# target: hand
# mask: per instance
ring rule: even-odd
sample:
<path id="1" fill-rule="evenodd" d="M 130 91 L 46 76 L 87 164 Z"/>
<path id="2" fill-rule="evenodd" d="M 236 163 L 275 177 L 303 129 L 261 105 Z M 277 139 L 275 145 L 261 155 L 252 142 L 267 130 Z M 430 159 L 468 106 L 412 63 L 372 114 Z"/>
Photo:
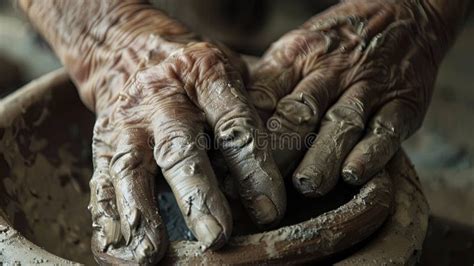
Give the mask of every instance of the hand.
<path id="1" fill-rule="evenodd" d="M 123 235 L 126 247 L 108 249 L 112 255 L 140 261 L 165 247 L 164 230 L 159 218 L 152 188 L 158 165 L 173 191 L 188 226 L 205 247 L 220 248 L 230 236 L 232 227 L 231 211 L 217 184 L 216 178 L 205 149 L 198 141 L 207 126 L 211 128 L 226 162 L 237 185 L 242 201 L 257 224 L 265 225 L 275 223 L 282 217 L 285 207 L 285 193 L 281 177 L 267 150 L 258 150 L 253 139 L 253 132 L 263 129 L 256 112 L 247 102 L 241 75 L 230 63 L 225 54 L 211 43 L 191 43 L 183 44 L 161 40 L 157 51 L 151 51 L 151 56 L 147 61 L 136 64 L 138 68 L 121 89 L 98 92 L 93 98 L 97 99 L 96 110 L 98 117 L 94 132 L 94 148 L 95 172 L 91 182 L 92 199 L 90 207 L 97 230 L 94 239 L 104 251 L 111 245 L 117 245 Z M 120 72 L 120 64 L 108 71 Z M 168 50 L 162 54 L 163 46 Z M 131 62 L 124 58 L 124 64 Z"/>
<path id="2" fill-rule="evenodd" d="M 302 194 L 313 197 L 324 195 L 334 187 L 340 175 L 350 184 L 362 184 L 383 168 L 400 147 L 401 143 L 420 127 L 429 104 L 439 63 L 449 43 L 443 34 L 442 23 L 431 5 L 426 1 L 405 0 L 395 1 L 378 1 L 352 0 L 342 3 L 311 19 L 300 28 L 288 33 L 272 45 L 259 62 L 254 65 L 251 76 L 250 94 L 256 108 L 270 116 L 267 126 L 281 141 L 285 135 L 296 134 L 302 146 L 306 135 L 317 132 L 316 139 L 306 152 L 287 145 L 275 151 L 274 157 L 282 172 L 293 168 L 291 163 L 297 162 L 297 167 L 293 174 L 293 183 Z"/>
<path id="3" fill-rule="evenodd" d="M 128 262 L 155 263 L 162 257 L 167 247 L 165 227 L 159 216 L 153 185 L 159 168 L 172 190 L 187 224 L 204 248 L 220 248 L 231 235 L 232 219 L 228 204 L 220 189 L 201 138 L 206 130 L 210 130 L 237 186 L 242 202 L 255 222 L 260 225 L 274 224 L 282 218 L 286 205 L 286 197 L 282 178 L 268 150 L 259 148 L 254 138 L 254 133 L 265 129 L 256 111 L 248 101 L 242 78 L 245 73 L 237 59 L 215 45 L 201 41 L 180 24 L 144 3 L 92 1 L 87 4 L 65 1 L 39 3 L 25 0 L 24 7 L 29 16 L 46 37 L 67 67 L 79 88 L 79 92 L 85 104 L 97 114 L 93 143 L 94 174 L 90 182 L 91 190 L 90 208 L 94 227 L 92 245 L 97 260 L 108 263 L 124 263 Z M 97 17 L 86 19 L 91 14 Z"/>
<path id="4" fill-rule="evenodd" d="M 95 225 L 94 241 L 98 241 L 101 249 L 106 251 L 110 245 L 117 245 L 123 236 L 126 246 L 118 250 L 109 249 L 112 254 L 119 257 L 127 254 L 138 262 L 164 246 L 165 231 L 159 217 L 153 191 L 153 180 L 156 175 L 158 165 L 174 193 L 188 226 L 205 247 L 219 248 L 230 237 L 232 226 L 231 212 L 225 198 L 218 188 L 216 178 L 206 153 L 206 146 L 198 142 L 207 125 L 212 128 L 233 177 L 241 178 L 237 181 L 242 201 L 258 224 L 269 224 L 280 220 L 285 208 L 285 195 L 281 178 L 268 153 L 258 149 L 253 143 L 252 132 L 262 128 L 255 111 L 248 105 L 239 73 L 231 66 L 223 53 L 213 45 L 206 43 L 192 43 L 186 44 L 162 43 L 161 46 L 173 47 L 168 55 L 158 55 L 159 60 L 150 59 L 139 67 L 122 88 L 112 93 L 104 91 L 104 96 L 97 95 L 96 111 L 98 116 L 94 132 L 94 149 L 95 171 L 91 183 L 92 198 L 90 207 Z"/>

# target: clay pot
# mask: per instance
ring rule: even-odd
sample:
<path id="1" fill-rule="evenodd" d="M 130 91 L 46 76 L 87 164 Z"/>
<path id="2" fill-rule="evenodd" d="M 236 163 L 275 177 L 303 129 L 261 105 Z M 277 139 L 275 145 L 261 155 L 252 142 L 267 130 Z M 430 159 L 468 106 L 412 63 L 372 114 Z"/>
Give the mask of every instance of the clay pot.
<path id="1" fill-rule="evenodd" d="M 32 82 L 0 102 L 0 263 L 49 263 L 64 264 L 78 262 L 88 264 L 94 263 L 90 245 L 91 222 L 87 207 L 89 196 L 88 181 L 92 173 L 91 160 L 91 135 L 94 116 L 81 103 L 74 87 L 64 70 L 58 70 Z M 193 241 L 173 241 L 163 263 L 222 264 L 298 263 L 320 261 L 343 264 L 382 264 L 386 263 L 405 264 L 415 262 L 420 253 L 426 231 L 428 218 L 428 206 L 422 193 L 415 171 L 404 153 L 400 152 L 381 174 L 359 189 L 340 184 L 334 192 L 322 199 L 314 200 L 306 199 L 290 192 L 289 213 L 281 228 L 270 231 L 233 237 L 225 248 L 217 252 L 202 252 L 198 243 Z"/>

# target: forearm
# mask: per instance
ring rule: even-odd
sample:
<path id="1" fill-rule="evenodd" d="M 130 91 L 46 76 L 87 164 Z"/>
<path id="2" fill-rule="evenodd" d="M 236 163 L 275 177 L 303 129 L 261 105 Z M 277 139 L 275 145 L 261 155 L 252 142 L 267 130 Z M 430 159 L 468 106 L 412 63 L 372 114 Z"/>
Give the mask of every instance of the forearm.
<path id="1" fill-rule="evenodd" d="M 73 0 L 55 1 L 49 0 L 45 1 L 19 0 L 19 5 L 37 29 L 45 38 L 63 63 L 80 89 L 81 96 L 90 109 L 95 109 L 95 101 L 93 94 L 97 93 L 95 86 L 101 81 L 106 80 L 107 72 L 114 72 L 107 69 L 116 65 L 125 76 L 130 74 L 136 66 L 132 61 L 139 61 L 148 56 L 150 50 L 160 46 L 161 37 L 168 37 L 187 33 L 187 29 L 179 23 L 169 18 L 162 12 L 154 8 L 147 3 L 139 0 L 117 1 L 77 1 Z"/>
<path id="2" fill-rule="evenodd" d="M 448 48 L 454 41 L 456 37 L 458 32 L 463 24 L 466 18 L 468 5 L 471 0 L 427 0 L 427 2 L 432 8 L 438 17 L 438 19 L 440 22 L 439 30 L 441 31 L 439 35 L 444 35 L 443 38 L 445 38 L 446 44 Z"/>
<path id="3" fill-rule="evenodd" d="M 417 38 L 421 36 L 422 44 L 432 55 L 435 64 L 439 64 L 442 59 L 453 43 L 457 34 L 466 18 L 466 11 L 470 0 L 373 0 L 369 1 L 365 0 L 350 0 L 348 1 L 343 1 L 344 9 L 339 11 L 338 5 L 322 13 L 317 15 L 304 24 L 303 28 L 313 30 L 317 29 L 320 30 L 332 25 L 345 16 L 351 18 L 351 14 L 355 12 L 359 12 L 359 17 L 355 17 L 356 25 L 361 30 L 367 28 L 367 25 L 356 20 L 372 20 L 373 28 L 378 28 L 383 29 L 384 23 L 389 20 L 391 16 L 396 18 L 397 21 L 404 21 L 405 25 L 411 24 L 413 34 L 412 38 Z"/>

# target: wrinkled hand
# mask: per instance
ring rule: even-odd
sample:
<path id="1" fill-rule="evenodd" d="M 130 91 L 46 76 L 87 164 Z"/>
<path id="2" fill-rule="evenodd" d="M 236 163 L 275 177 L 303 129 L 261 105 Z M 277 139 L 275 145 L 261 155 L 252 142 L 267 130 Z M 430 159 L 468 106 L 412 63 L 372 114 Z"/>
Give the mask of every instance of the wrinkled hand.
<path id="1" fill-rule="evenodd" d="M 345 181 L 351 184 L 362 184 L 383 168 L 400 147 L 401 143 L 420 127 L 428 107 L 440 59 L 448 43 L 439 33 L 440 20 L 427 2 L 414 0 L 382 1 L 349 0 L 342 3 L 311 19 L 300 28 L 288 33 L 270 47 L 261 60 L 254 65 L 251 75 L 250 93 L 256 107 L 270 117 L 266 126 L 281 140 L 286 140 L 287 144 L 276 148 L 274 157 L 282 172 L 297 167 L 293 174 L 293 183 L 302 194 L 313 197 L 324 195 L 333 188 L 341 174 Z M 296 148 L 295 142 L 287 141 L 297 134 L 301 146 L 308 142 L 306 136 L 312 133 L 319 133 L 307 151 Z"/>
<path id="2" fill-rule="evenodd" d="M 238 188 L 243 203 L 257 224 L 265 225 L 277 222 L 284 213 L 286 201 L 282 179 L 268 151 L 259 149 L 253 139 L 253 132 L 264 129 L 256 111 L 247 100 L 240 72 L 230 63 L 225 54 L 214 45 L 207 43 L 181 43 L 159 40 L 159 45 L 145 61 L 136 63 L 137 69 L 124 84 L 120 71 L 130 67 L 133 57 L 123 56 L 107 74 L 109 81 L 117 85 L 115 90 L 104 89 L 91 90 L 92 95 L 83 98 L 95 98 L 97 117 L 93 143 L 95 170 L 91 183 L 91 209 L 95 228 L 93 241 L 111 256 L 136 261 L 155 261 L 166 248 L 165 228 L 159 216 L 153 190 L 153 180 L 156 176 L 158 165 L 173 192 L 187 224 L 197 238 L 205 247 L 220 248 L 231 235 L 232 225 L 231 213 L 227 201 L 218 187 L 217 180 L 208 158 L 202 136 L 206 128 L 211 129 Z"/>
<path id="3" fill-rule="evenodd" d="M 156 263 L 166 251 L 168 242 L 164 225 L 159 215 L 153 185 L 159 169 L 173 191 L 186 223 L 205 249 L 221 247 L 231 235 L 232 218 L 228 203 L 219 188 L 215 173 L 208 157 L 206 140 L 215 141 L 235 183 L 242 203 L 256 223 L 263 226 L 277 223 L 283 216 L 286 206 L 286 196 L 283 181 L 268 148 L 258 147 L 254 132 L 263 131 L 264 127 L 255 109 L 249 102 L 243 84 L 243 75 L 247 74 L 244 64 L 225 48 L 203 41 L 181 24 L 142 0 L 112 1 L 42 1 L 20 0 L 19 5 L 28 17 L 49 43 L 68 70 L 84 103 L 97 114 L 97 120 L 94 128 L 93 147 L 94 174 L 90 182 L 91 192 L 90 209 L 93 221 L 92 249 L 98 262 L 110 264 L 135 263 Z M 205 131 L 210 131 L 212 138 L 206 138 Z"/>

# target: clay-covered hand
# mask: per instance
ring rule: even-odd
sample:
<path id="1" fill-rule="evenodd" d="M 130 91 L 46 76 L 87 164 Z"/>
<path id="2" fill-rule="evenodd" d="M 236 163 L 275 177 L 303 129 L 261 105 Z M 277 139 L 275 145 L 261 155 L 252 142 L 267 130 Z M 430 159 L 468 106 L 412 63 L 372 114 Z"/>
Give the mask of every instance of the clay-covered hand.
<path id="1" fill-rule="evenodd" d="M 253 139 L 253 131 L 264 129 L 255 110 L 248 104 L 239 71 L 231 65 L 223 52 L 208 42 L 182 44 L 161 40 L 156 51 L 150 51 L 150 57 L 136 64 L 137 70 L 127 79 L 118 66 L 130 63 L 131 58 L 120 59 L 111 70 L 116 78 L 109 76 L 105 79 L 118 85 L 115 90 L 108 88 L 103 91 L 94 93 L 96 112 L 98 116 L 94 132 L 94 150 L 95 172 L 91 182 L 92 199 L 90 207 L 97 230 L 95 240 L 100 242 L 100 247 L 105 251 L 109 245 L 121 246 L 120 241 L 124 237 L 124 248 L 110 248 L 108 252 L 117 257 L 126 255 L 129 248 L 134 258 L 139 260 L 156 252 L 164 241 L 164 235 L 152 189 L 158 166 L 173 192 L 187 224 L 197 238 L 205 247 L 220 248 L 230 236 L 232 227 L 231 213 L 225 198 L 219 189 L 215 175 L 206 152 L 208 138 L 204 134 L 206 129 L 212 131 L 221 152 L 239 188 L 240 196 L 256 223 L 264 225 L 278 221 L 283 214 L 285 206 L 285 195 L 281 177 L 268 151 L 257 148 Z M 106 82 L 102 76 L 97 80 Z M 166 52 L 161 51 L 163 47 L 167 48 Z"/>
<path id="2" fill-rule="evenodd" d="M 442 20 L 428 1 L 416 0 L 382 1 L 350 0 L 343 2 L 312 18 L 301 27 L 288 33 L 272 45 L 264 55 L 253 67 L 249 89 L 255 107 L 269 116 L 267 126 L 280 140 L 274 156 L 282 172 L 293 169 L 293 182 L 297 189 L 305 195 L 314 197 L 323 195 L 333 188 L 341 174 L 345 181 L 351 184 L 362 184 L 383 168 L 400 147 L 401 143 L 420 127 L 428 107 L 439 63 L 450 41 Z M 312 133 L 318 134 L 308 149 L 302 151 Z"/>
<path id="3" fill-rule="evenodd" d="M 156 263 L 168 248 L 165 227 L 159 216 L 153 185 L 159 168 L 172 190 L 188 226 L 205 248 L 220 248 L 231 235 L 232 225 L 231 211 L 225 197 L 219 189 L 217 180 L 207 155 L 206 130 L 211 132 L 237 186 L 242 202 L 256 223 L 262 225 L 274 224 L 283 216 L 286 204 L 286 197 L 282 178 L 268 149 L 258 147 L 253 132 L 263 131 L 264 127 L 255 109 L 248 101 L 242 78 L 246 71 L 236 58 L 211 43 L 201 41 L 184 27 L 148 5 L 129 1 L 121 2 L 92 1 L 80 4 L 75 1 L 39 2 L 34 1 L 24 4 L 24 10 L 46 37 L 67 67 L 79 88 L 79 93 L 83 100 L 97 115 L 93 143 L 94 173 L 90 183 L 91 189 L 90 207 L 94 227 L 92 245 L 97 259 L 102 262 L 114 263 L 127 262 Z M 99 14 L 93 19 L 83 19 L 90 14 Z"/>

